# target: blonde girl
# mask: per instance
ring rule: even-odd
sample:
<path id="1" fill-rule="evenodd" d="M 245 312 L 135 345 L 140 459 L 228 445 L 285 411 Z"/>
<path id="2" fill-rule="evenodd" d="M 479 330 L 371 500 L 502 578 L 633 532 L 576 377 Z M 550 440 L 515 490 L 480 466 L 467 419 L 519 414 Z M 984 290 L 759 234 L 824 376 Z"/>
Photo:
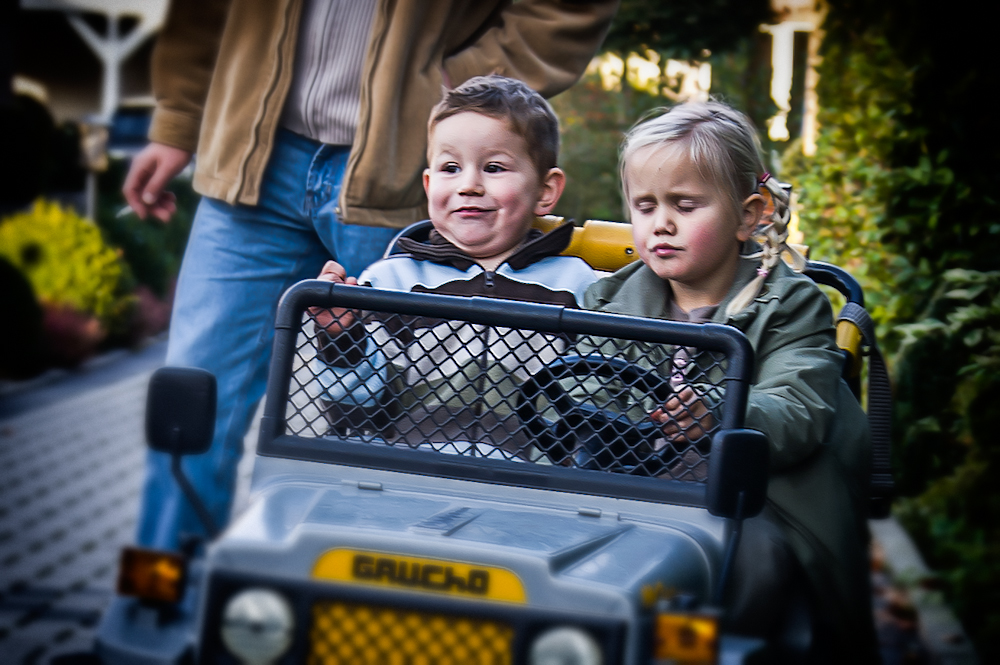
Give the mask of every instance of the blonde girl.
<path id="1" fill-rule="evenodd" d="M 687 103 L 638 123 L 623 140 L 620 163 L 622 188 L 637 250 L 642 259 L 589 287 L 583 305 L 596 310 L 685 321 L 723 323 L 741 329 L 755 349 L 755 364 L 745 426 L 766 433 L 771 446 L 768 502 L 762 514 L 746 523 L 728 604 L 731 629 L 768 636 L 780 629 L 787 598 L 795 588 L 807 589 L 817 634 L 826 638 L 817 649 L 858 662 L 873 660 L 876 656 L 868 578 L 865 509 L 869 436 L 866 417 L 841 377 L 842 357 L 837 347 L 830 304 L 814 284 L 780 259 L 788 251 L 799 268 L 805 261 L 787 243 L 789 211 L 787 195 L 763 167 L 756 130 L 746 116 L 722 103 Z M 651 416 L 662 424 L 666 441 L 700 440 L 716 423 L 710 402 L 683 381 L 683 371 L 674 369 L 675 395 Z M 775 210 L 765 220 L 763 191 L 769 192 Z"/>

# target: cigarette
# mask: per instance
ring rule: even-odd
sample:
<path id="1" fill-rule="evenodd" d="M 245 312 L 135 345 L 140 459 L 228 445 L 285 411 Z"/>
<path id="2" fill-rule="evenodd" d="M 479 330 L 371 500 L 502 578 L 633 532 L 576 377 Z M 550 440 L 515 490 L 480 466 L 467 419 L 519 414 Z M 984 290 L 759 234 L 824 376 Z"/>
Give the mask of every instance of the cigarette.
<path id="1" fill-rule="evenodd" d="M 134 212 L 133 208 L 129 205 L 127 205 L 122 208 L 116 213 L 115 218 L 121 218 L 129 214 Z"/>

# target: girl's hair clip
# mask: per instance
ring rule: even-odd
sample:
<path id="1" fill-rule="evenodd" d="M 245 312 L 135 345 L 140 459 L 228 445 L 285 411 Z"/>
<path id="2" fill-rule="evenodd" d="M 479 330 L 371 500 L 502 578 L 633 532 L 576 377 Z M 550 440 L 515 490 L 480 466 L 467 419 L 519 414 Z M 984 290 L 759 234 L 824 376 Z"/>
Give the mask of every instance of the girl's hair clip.
<path id="1" fill-rule="evenodd" d="M 764 173 L 760 178 L 759 183 L 761 186 L 765 184 L 771 177 L 771 174 L 768 172 L 764 172 Z"/>

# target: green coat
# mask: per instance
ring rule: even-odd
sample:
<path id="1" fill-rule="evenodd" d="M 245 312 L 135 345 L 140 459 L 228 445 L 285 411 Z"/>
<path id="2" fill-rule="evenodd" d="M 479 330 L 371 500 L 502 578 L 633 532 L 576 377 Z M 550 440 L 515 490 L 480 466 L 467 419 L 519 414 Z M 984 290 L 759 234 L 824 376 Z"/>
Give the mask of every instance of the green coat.
<path id="1" fill-rule="evenodd" d="M 753 304 L 731 317 L 725 317 L 726 305 L 756 273 L 758 261 L 742 260 L 732 288 L 712 320 L 741 329 L 755 350 L 755 364 L 744 426 L 766 433 L 771 447 L 768 503 L 837 634 L 837 643 L 852 662 L 863 662 L 866 654 L 875 654 L 867 548 L 868 534 L 865 518 L 870 457 L 870 438 L 866 416 L 841 376 L 843 357 L 836 344 L 830 302 L 808 277 L 794 273 L 783 263 L 773 270 Z M 636 262 L 591 285 L 584 297 L 584 308 L 607 312 L 668 319 L 671 293 L 667 283 L 641 262 Z"/>

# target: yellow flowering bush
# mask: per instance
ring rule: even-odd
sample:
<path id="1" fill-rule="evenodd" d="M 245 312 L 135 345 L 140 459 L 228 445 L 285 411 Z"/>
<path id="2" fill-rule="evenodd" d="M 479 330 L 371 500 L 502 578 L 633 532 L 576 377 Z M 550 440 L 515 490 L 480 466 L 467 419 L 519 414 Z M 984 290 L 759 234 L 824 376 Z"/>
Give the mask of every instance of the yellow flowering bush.
<path id="1" fill-rule="evenodd" d="M 45 305 L 60 308 L 68 307 L 96 318 L 105 331 L 120 325 L 127 314 L 131 301 L 127 287 L 130 275 L 118 252 L 105 243 L 97 226 L 74 212 L 55 203 L 38 199 L 30 210 L 12 215 L 0 221 L 0 253 L 26 276 L 40 301 Z"/>

